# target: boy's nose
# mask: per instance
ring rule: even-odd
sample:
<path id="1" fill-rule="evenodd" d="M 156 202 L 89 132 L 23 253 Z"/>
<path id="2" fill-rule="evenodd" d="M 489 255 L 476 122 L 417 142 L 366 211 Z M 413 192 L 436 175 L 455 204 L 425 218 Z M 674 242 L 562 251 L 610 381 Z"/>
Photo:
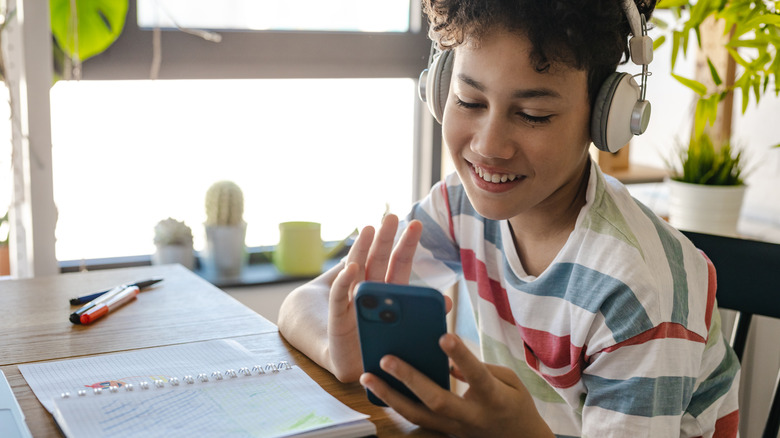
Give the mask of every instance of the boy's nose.
<path id="1" fill-rule="evenodd" d="M 504 118 L 491 114 L 484 118 L 472 140 L 471 149 L 485 158 L 508 159 L 513 156 L 515 151 L 514 144 L 510 137 L 510 128 L 507 122 Z"/>

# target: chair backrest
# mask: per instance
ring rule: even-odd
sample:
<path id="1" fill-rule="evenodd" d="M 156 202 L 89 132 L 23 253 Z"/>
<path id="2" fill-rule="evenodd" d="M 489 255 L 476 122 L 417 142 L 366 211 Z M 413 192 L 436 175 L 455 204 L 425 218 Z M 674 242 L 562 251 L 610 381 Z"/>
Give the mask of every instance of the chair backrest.
<path id="1" fill-rule="evenodd" d="M 731 344 L 741 362 L 751 320 L 753 315 L 780 318 L 780 245 L 766 242 L 682 231 L 694 244 L 708 256 L 716 268 L 717 280 L 717 298 L 719 307 L 739 312 L 731 339 Z M 780 429 L 780 393 L 778 389 L 780 378 L 780 372 L 773 393 L 773 400 L 762 438 L 776 438 Z"/>

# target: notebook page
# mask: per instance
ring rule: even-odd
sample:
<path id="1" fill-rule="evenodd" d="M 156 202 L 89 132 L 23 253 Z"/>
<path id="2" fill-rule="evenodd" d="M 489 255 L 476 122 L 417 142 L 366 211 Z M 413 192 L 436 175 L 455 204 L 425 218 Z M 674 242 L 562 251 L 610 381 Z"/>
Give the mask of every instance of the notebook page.
<path id="1" fill-rule="evenodd" d="M 260 375 L 239 376 L 219 381 L 199 382 L 159 388 L 152 386 L 148 389 L 135 388 L 131 391 L 121 390 L 115 393 L 105 391 L 98 395 L 92 394 L 55 399 L 54 416 L 68 437 L 189 437 L 282 437 L 348 422 L 364 420 L 367 416 L 354 411 L 342 404 L 321 388 L 298 367 Z M 369 429 L 363 434 L 375 434 L 372 423 L 365 421 Z"/>
<path id="2" fill-rule="evenodd" d="M 127 383 L 135 384 L 153 379 L 161 379 L 166 381 L 170 377 L 179 377 L 201 373 L 210 373 L 216 370 L 222 371 L 264 364 L 276 358 L 259 358 L 234 340 L 216 340 L 211 341 L 169 346 L 91 357 L 33 364 L 20 365 L 19 370 L 39 400 L 50 413 L 53 409 L 52 400 L 59 397 L 64 392 L 75 392 L 80 389 L 106 388 L 112 384 L 120 386 Z"/>

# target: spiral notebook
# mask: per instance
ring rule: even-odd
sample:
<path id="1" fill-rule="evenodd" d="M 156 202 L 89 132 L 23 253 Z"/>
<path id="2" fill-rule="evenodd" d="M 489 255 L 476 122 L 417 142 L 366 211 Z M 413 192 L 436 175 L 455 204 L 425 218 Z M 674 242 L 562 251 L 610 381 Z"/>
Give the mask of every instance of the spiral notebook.
<path id="1" fill-rule="evenodd" d="M 347 407 L 324 390 L 301 369 L 284 362 L 262 363 L 259 358 L 235 342 L 222 340 L 141 350 L 132 352 L 78 359 L 19 366 L 20 370 L 40 401 L 53 415 L 65 436 L 73 438 L 92 437 L 260 437 L 360 437 L 376 434 L 376 429 L 366 416 Z"/>

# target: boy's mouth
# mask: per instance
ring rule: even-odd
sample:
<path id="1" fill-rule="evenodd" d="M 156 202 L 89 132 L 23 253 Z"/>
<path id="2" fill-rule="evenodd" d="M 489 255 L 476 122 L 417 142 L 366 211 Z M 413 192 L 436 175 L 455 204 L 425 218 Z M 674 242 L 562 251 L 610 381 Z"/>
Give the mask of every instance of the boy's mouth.
<path id="1" fill-rule="evenodd" d="M 495 183 L 504 183 L 513 181 L 519 177 L 515 174 L 508 174 L 492 173 L 482 168 L 475 164 L 472 164 L 472 167 L 475 173 L 486 182 Z"/>

